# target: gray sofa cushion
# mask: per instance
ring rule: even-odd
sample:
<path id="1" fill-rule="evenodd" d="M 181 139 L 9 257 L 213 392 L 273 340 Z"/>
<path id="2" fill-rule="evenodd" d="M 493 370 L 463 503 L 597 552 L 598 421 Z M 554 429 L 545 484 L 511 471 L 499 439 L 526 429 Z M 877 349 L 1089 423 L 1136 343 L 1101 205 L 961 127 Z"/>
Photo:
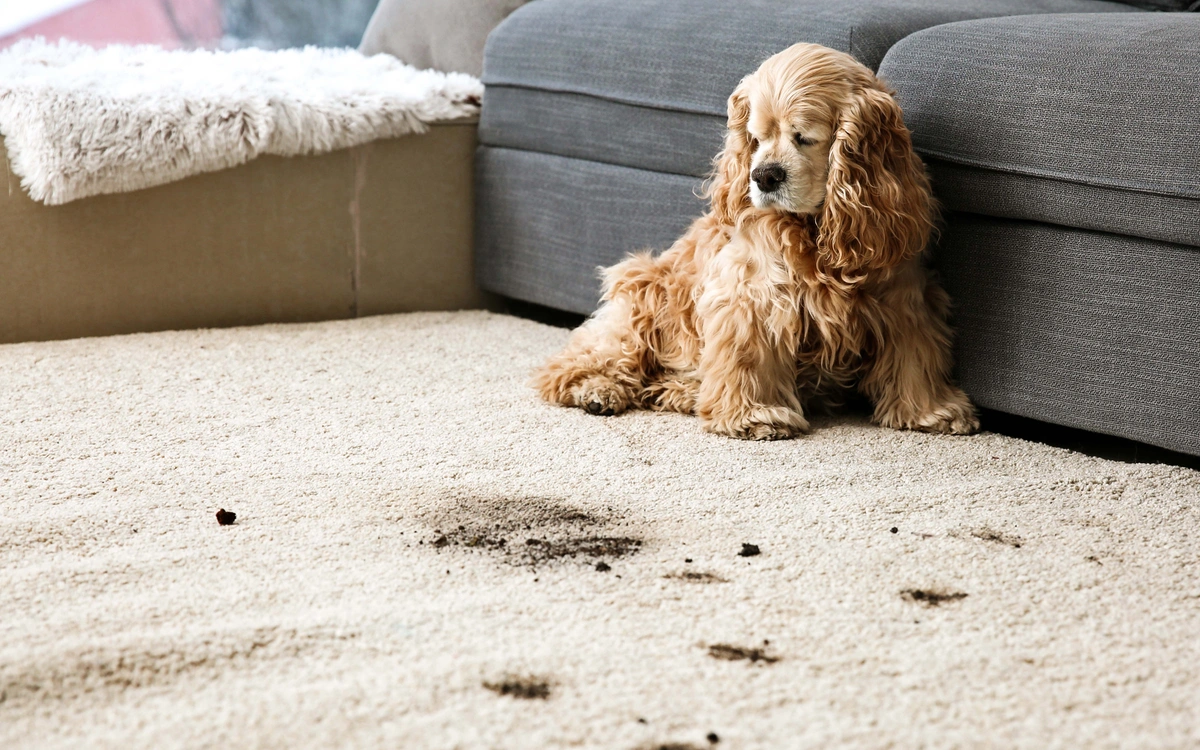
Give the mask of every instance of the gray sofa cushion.
<path id="1" fill-rule="evenodd" d="M 1200 456 L 1200 362 L 1200 305 L 1195 304 L 1200 283 L 1200 249 L 1161 242 L 1043 224 L 956 214 L 950 216 L 934 258 L 953 300 L 957 342 L 956 360 L 961 384 L 980 406 L 1047 421 L 1125 437 Z"/>
<path id="2" fill-rule="evenodd" d="M 897 90 L 917 149 L 930 163 L 941 199 L 949 208 L 1200 245 L 1200 14 L 1143 13 L 1122 15 L 1040 15 L 955 23 L 918 32 L 894 45 L 881 66 L 881 72 Z"/>
<path id="3" fill-rule="evenodd" d="M 740 78 L 754 70 L 764 58 L 799 41 L 816 42 L 847 51 L 874 68 L 897 40 L 929 26 L 965 19 L 1046 12 L 1137 12 L 1130 5 L 1094 0 L 738 0 L 536 0 L 511 15 L 488 39 L 484 70 L 488 90 L 481 123 L 481 141 L 490 145 L 534 150 L 623 165 L 689 175 L 704 175 L 719 144 L 728 96 Z"/>
<path id="4" fill-rule="evenodd" d="M 990 216 L 1032 220 L 1190 245 L 1200 244 L 1200 202 L 1190 198 L 1093 186 L 1087 184 L 984 169 L 936 159 L 926 155 L 924 159 L 932 176 L 935 190 L 944 205 L 951 208 Z"/>
<path id="5" fill-rule="evenodd" d="M 380 0 L 363 36 L 359 49 L 366 55 L 386 53 L 421 69 L 431 68 L 448 72 L 462 72 L 477 76 L 481 74 L 485 41 L 489 33 L 514 10 L 528 0 Z"/>
<path id="6" fill-rule="evenodd" d="M 1147 10 L 1172 11 L 1185 11 L 1189 10 L 1194 11 L 1200 10 L 1200 0 L 1117 0 Z"/>

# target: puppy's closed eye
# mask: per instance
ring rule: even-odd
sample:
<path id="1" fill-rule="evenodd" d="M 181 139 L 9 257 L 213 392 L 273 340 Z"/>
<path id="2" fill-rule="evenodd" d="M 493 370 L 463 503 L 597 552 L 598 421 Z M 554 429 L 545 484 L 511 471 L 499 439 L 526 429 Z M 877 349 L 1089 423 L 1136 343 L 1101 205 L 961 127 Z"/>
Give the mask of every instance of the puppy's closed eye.
<path id="1" fill-rule="evenodd" d="M 812 145 L 816 143 L 815 139 L 805 137 L 802 133 L 796 133 L 794 136 L 794 141 L 798 147 L 803 147 Z"/>

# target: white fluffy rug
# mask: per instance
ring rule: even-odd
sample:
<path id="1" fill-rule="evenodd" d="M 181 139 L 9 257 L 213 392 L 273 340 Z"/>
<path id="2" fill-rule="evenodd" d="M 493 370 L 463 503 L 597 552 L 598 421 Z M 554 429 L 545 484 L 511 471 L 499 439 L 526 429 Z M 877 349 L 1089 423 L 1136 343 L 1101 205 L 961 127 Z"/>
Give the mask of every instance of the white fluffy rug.
<path id="1" fill-rule="evenodd" d="M 1196 747 L 1200 736 L 1200 473 L 1180 468 L 1114 463 L 990 434 L 961 438 L 884 431 L 852 418 L 818 420 L 811 437 L 758 445 L 705 435 L 691 417 L 637 413 L 608 419 L 544 405 L 524 384 L 529 370 L 564 342 L 566 331 L 486 313 L 423 314 L 311 325 L 158 334 L 0 347 L 0 747 L 94 747 L 633 748 L 948 747 Z M 217 509 L 237 512 L 236 525 L 218 526 Z M 747 542 L 762 554 L 739 556 Z"/>
<path id="2" fill-rule="evenodd" d="M 287 156 L 324 152 L 421 131 L 428 123 L 477 115 L 484 87 L 468 75 L 416 70 L 387 55 L 365 57 L 354 50 L 310 48 L 280 51 L 167 51 L 154 47 L 113 46 L 97 50 L 69 42 L 50 44 L 40 40 L 25 40 L 0 53 L 0 128 L 14 169 L 32 198 L 53 206 L 92 195 L 135 190 L 238 165 L 265 153 Z"/>

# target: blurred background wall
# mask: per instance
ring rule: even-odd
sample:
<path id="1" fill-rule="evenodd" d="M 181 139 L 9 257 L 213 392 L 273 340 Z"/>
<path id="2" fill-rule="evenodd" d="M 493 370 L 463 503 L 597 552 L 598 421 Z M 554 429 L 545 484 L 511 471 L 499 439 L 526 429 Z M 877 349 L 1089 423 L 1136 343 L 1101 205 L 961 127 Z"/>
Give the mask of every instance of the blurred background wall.
<path id="1" fill-rule="evenodd" d="M 357 47 L 378 0 L 223 0 L 222 16 L 225 34 L 237 42 L 261 46 L 287 47 L 308 45 Z"/>
<path id="2" fill-rule="evenodd" d="M 176 48 L 233 48 L 253 46 L 273 49 L 308 45 L 329 46 L 357 46 L 378 0 L 19 0 L 0 0 L 0 49 L 22 38 L 41 36 L 51 40 L 66 38 L 96 46 L 114 43 L 138 44 L 147 43 Z"/>

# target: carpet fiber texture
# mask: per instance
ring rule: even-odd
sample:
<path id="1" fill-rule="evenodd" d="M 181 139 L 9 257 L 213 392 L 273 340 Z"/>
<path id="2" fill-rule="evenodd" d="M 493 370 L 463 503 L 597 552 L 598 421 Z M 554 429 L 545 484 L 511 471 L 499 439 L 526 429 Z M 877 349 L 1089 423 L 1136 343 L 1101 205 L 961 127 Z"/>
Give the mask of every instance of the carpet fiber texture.
<path id="1" fill-rule="evenodd" d="M 153 46 L 132 47 L 116 45 L 98 50 L 71 42 L 48 43 L 40 40 L 23 40 L 0 52 L 0 126 L 13 168 L 32 198 L 52 206 L 98 194 L 133 191 L 241 164 L 263 154 L 291 156 L 326 152 L 426 130 L 427 123 L 477 116 L 484 88 L 475 77 L 412 68 L 387 55 L 365 56 L 353 50 L 311 48 L 276 51 L 246 49 L 229 52 L 164 50 Z"/>
<path id="2" fill-rule="evenodd" d="M 320 324 L 157 334 L 0 347 L 0 747 L 74 747 L 657 748 L 1195 746 L 1200 734 L 1200 473 L 1183 468 L 1115 463 L 992 434 L 960 438 L 884 431 L 856 417 L 818 418 L 811 436 L 785 443 L 745 443 L 704 434 L 692 417 L 641 413 L 605 419 L 540 403 L 525 383 L 531 369 L 565 342 L 567 331 L 487 313 L 409 315 Z M 221 508 L 238 514 L 234 525 L 217 525 Z"/>

